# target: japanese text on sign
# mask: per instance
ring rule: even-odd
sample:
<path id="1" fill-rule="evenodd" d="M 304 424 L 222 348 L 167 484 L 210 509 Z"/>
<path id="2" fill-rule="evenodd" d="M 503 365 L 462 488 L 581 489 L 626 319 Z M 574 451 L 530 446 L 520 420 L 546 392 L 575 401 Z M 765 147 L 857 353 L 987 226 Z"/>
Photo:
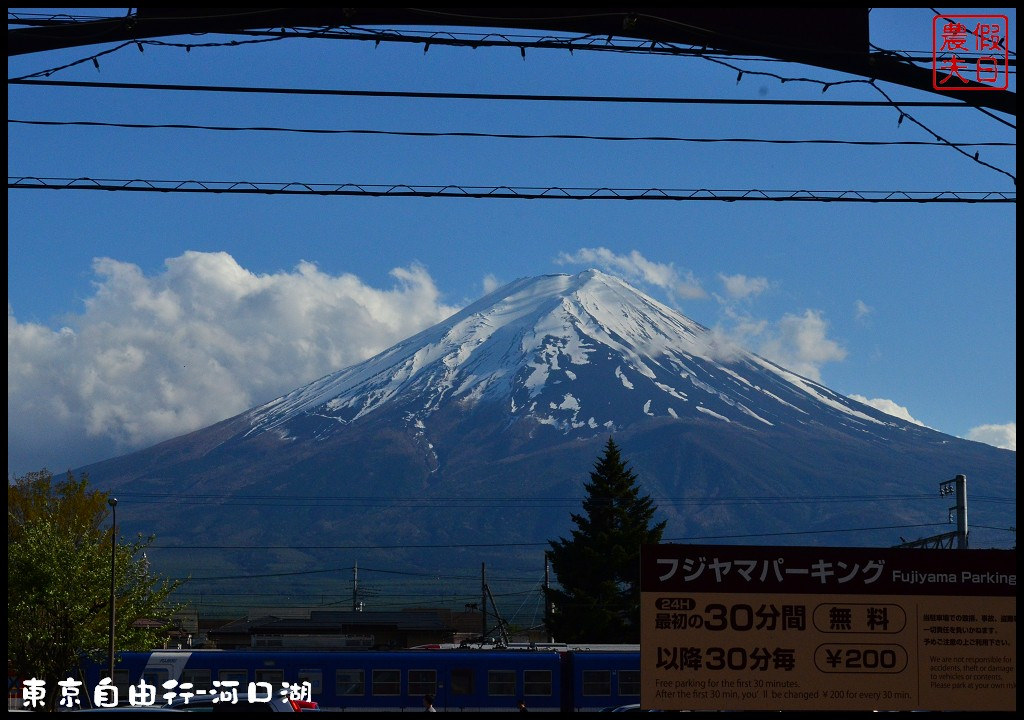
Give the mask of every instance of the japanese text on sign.
<path id="1" fill-rule="evenodd" d="M 231 680 L 213 680 L 211 689 L 195 689 L 192 683 L 167 680 L 158 687 L 141 679 L 137 684 L 128 686 L 128 704 L 133 707 L 150 707 L 156 705 L 158 697 L 165 703 L 170 703 L 180 697 L 185 705 L 194 698 L 211 698 L 211 703 L 236 704 L 240 701 L 239 690 L 240 682 Z M 270 682 L 249 682 L 241 701 L 251 703 L 267 703 L 276 700 L 287 703 L 291 700 L 312 701 L 311 685 L 308 681 L 300 683 L 283 682 L 277 693 Z M 102 678 L 92 692 L 93 705 L 98 708 L 112 708 L 118 706 L 121 700 L 119 688 L 108 678 Z M 59 707 L 73 709 L 82 706 L 83 682 L 73 678 L 58 681 L 60 696 Z M 24 681 L 22 691 L 22 706 L 35 709 L 43 707 L 47 694 L 46 681 L 33 678 Z"/>
<path id="2" fill-rule="evenodd" d="M 1016 708 L 1016 554 L 1014 550 L 962 550 L 652 545 L 641 551 L 641 706 L 650 710 L 1009 710 Z"/>

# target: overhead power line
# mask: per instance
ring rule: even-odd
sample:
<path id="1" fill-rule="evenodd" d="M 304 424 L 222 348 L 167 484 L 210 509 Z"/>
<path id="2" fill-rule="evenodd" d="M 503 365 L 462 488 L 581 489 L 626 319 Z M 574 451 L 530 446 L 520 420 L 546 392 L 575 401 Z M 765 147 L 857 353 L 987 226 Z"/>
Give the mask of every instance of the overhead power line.
<path id="1" fill-rule="evenodd" d="M 195 581 L 199 581 L 265 578 L 331 573 L 348 573 L 352 571 L 352 566 L 338 568 L 332 568 L 303 571 L 292 571 L 251 575 L 229 576 L 214 576 L 199 578 L 188 578 Z M 433 573 L 390 570 L 360 567 L 361 572 L 377 573 L 407 577 L 433 578 L 440 579 L 439 573 Z M 496 575 L 492 575 L 492 579 L 502 582 L 520 582 L 537 583 L 538 579 Z M 452 574 L 449 568 L 443 578 L 447 580 L 478 580 L 480 575 L 466 575 Z M 540 543 L 539 545 L 545 545 L 549 543 Z M 440 547 L 451 547 L 449 546 L 436 546 Z M 402 581 L 408 583 L 407 579 Z"/>
<path id="2" fill-rule="evenodd" d="M 796 60 L 758 56 L 722 48 L 709 48 L 698 45 L 683 45 L 663 41 L 601 35 L 558 36 L 554 35 L 518 35 L 506 33 L 456 33 L 447 31 L 385 30 L 355 26 L 340 26 L 327 29 L 295 27 L 259 30 L 239 30 L 224 34 L 248 36 L 270 36 L 274 39 L 305 38 L 399 43 L 423 44 L 426 53 L 432 45 L 476 48 L 483 47 L 505 47 L 519 49 L 525 60 L 526 50 L 567 50 L 571 53 L 578 50 L 640 55 L 662 55 L 707 58 L 728 58 L 750 62 L 785 64 L 797 64 Z M 142 41 L 146 44 L 191 48 L 203 46 L 220 47 L 241 44 L 237 41 L 212 43 L 176 43 L 160 41 Z M 925 51 L 918 51 L 916 56 L 904 50 L 900 57 L 911 62 L 931 62 L 934 58 Z M 969 52 L 964 57 L 981 56 L 980 52 Z M 1014 68 L 1015 59 L 1008 63 Z"/>
<path id="3" fill-rule="evenodd" d="M 895 101 L 876 83 L 872 80 L 871 85 L 880 94 L 893 104 L 894 108 L 900 112 L 898 126 L 905 118 L 931 135 L 936 139 L 944 143 L 957 152 L 972 160 L 976 163 L 1009 177 L 1015 184 L 1016 180 L 1015 175 L 1003 169 L 981 160 L 977 152 L 972 155 L 961 148 L 956 146 L 904 110 L 905 104 Z"/>
<path id="4" fill-rule="evenodd" d="M 351 26 L 313 27 L 294 26 L 277 28 L 222 31 L 218 35 L 267 37 L 275 40 L 311 38 L 315 39 L 365 41 L 464 47 L 475 49 L 482 47 L 504 47 L 534 49 L 578 50 L 620 53 L 712 57 L 727 57 L 748 62 L 764 62 L 797 64 L 795 60 L 750 55 L 723 48 L 709 48 L 693 45 L 686 46 L 663 41 L 589 34 L 564 35 L 550 34 L 518 34 L 492 31 L 485 33 L 438 31 Z M 116 21 L 123 20 L 123 16 L 58 15 L 35 13 L 14 13 L 8 12 L 8 25 L 37 26 L 63 26 L 69 23 L 101 20 Z M 161 46 L 193 49 L 231 47 L 244 44 L 248 41 L 190 42 L 172 42 L 146 39 L 138 41 L 147 46 Z M 924 63 L 934 60 L 930 50 L 920 49 L 885 50 L 871 46 L 889 55 L 897 55 L 906 61 Z M 982 56 L 982 52 L 968 51 L 963 57 Z M 1016 66 L 1014 59 L 1008 61 L 1011 67 Z"/>
<path id="5" fill-rule="evenodd" d="M 388 545 L 361 544 L 308 546 L 296 545 L 273 545 L 263 546 L 247 544 L 243 545 L 147 545 L 147 551 L 151 549 L 170 550 L 379 550 L 402 549 L 444 549 L 477 548 L 530 547 L 547 545 L 547 542 L 499 542 L 497 543 L 459 543 L 437 544 L 414 544 L 404 543 Z"/>
<path id="6" fill-rule="evenodd" d="M 758 496 L 650 496 L 654 502 L 715 504 L 741 502 L 789 502 L 852 501 L 856 502 L 934 499 L 934 493 L 881 495 L 868 493 L 861 495 L 818 495 L 782 496 L 778 495 Z M 365 500 L 383 501 L 406 500 L 417 502 L 428 500 L 443 502 L 475 501 L 516 502 L 541 500 L 582 502 L 586 496 L 579 495 L 533 497 L 498 495 L 478 495 L 438 496 L 424 497 L 420 494 L 403 498 L 392 495 L 326 495 L 320 494 L 302 495 L 288 494 L 246 494 L 247 498 L 264 499 L 278 501 L 293 499 L 346 502 Z M 181 492 L 162 492 L 118 491 L 118 498 L 145 498 L 168 499 L 183 497 Z M 187 498 L 207 500 L 221 499 L 235 501 L 239 498 L 233 493 L 194 493 L 189 491 Z M 1014 498 L 1000 498 L 996 496 L 980 496 L 1013 502 Z"/>
<path id="7" fill-rule="evenodd" d="M 27 25 L 31 26 L 62 25 L 72 22 L 84 22 L 98 20 L 121 20 L 123 16 L 71 14 L 38 13 L 26 12 L 14 12 L 8 9 L 8 25 Z"/>
<path id="8" fill-rule="evenodd" d="M 275 39 L 303 38 L 404 43 L 457 46 L 475 49 L 479 47 L 507 47 L 533 49 L 589 50 L 621 53 L 720 56 L 743 60 L 784 64 L 798 62 L 794 60 L 750 55 L 723 48 L 709 48 L 699 45 L 684 45 L 670 42 L 629 37 L 588 34 L 563 35 L 548 33 L 519 34 L 507 32 L 460 32 L 445 30 L 420 30 L 413 28 L 378 28 L 353 25 L 340 25 L 324 27 L 290 26 L 261 29 L 239 29 L 218 31 L 216 35 L 269 37 Z M 124 16 L 78 15 L 38 13 L 16 13 L 8 11 L 8 25 L 35 26 L 65 26 L 73 22 L 108 21 L 124 21 Z M 239 46 L 247 41 L 189 42 L 172 42 L 140 38 L 140 44 L 183 48 L 228 47 Z M 921 62 L 932 61 L 931 51 L 906 49 L 889 53 L 899 53 L 904 59 Z M 212 33 L 195 33 L 200 37 Z M 968 52 L 968 56 L 981 53 Z"/>
<path id="9" fill-rule="evenodd" d="M 695 25 L 691 13 L 663 8 L 658 15 L 639 14 L 632 10 L 565 15 L 557 12 L 528 17 L 516 12 L 505 18 L 486 17 L 486 24 L 520 29 L 528 27 L 546 32 L 581 33 L 586 36 L 611 38 L 624 35 L 650 42 L 664 41 L 681 45 L 722 48 L 736 52 L 809 63 L 835 71 L 887 81 L 933 93 L 930 74 L 922 68 L 867 52 L 858 46 L 800 40 L 779 42 L 759 33 L 730 32 L 731 10 L 716 10 L 717 17 L 706 27 Z M 8 56 L 45 50 L 107 42 L 134 41 L 142 50 L 141 40 L 149 38 L 305 26 L 321 28 L 394 25 L 479 27 L 481 17 L 463 13 L 440 13 L 421 8 L 366 8 L 278 8 L 243 10 L 234 14 L 217 8 L 207 12 L 142 10 L 123 20 L 68 23 L 63 26 L 8 30 Z M 981 105 L 1016 114 L 1014 93 L 966 93 L 960 100 L 966 105 Z M 824 22 L 861 21 L 863 10 L 857 9 L 817 11 Z M 782 25 L 795 18 L 806 19 L 807 9 L 776 9 Z M 642 31 L 630 27 L 638 17 L 645 22 Z"/>
<path id="10" fill-rule="evenodd" d="M 14 177 L 8 177 L 8 189 L 120 191 L 135 192 L 332 196 L 483 198 L 495 199 L 674 201 L 898 203 L 1016 203 L 1015 192 L 983 191 L 824 190 L 710 189 L 571 187 L 420 185 L 401 184 L 387 185 L 346 183 L 330 184 L 296 182 L 276 183 L 241 181 L 177 180 Z"/>
<path id="11" fill-rule="evenodd" d="M 391 508 L 438 503 L 447 506 L 470 507 L 519 506 L 554 508 L 559 507 L 576 507 L 585 499 L 581 496 L 517 497 L 479 495 L 415 497 L 408 496 L 334 495 L 307 495 L 247 494 L 243 497 L 236 497 L 229 494 L 199 493 L 174 493 L 118 492 L 122 502 L 138 505 L 145 504 L 175 505 L 185 503 L 214 503 L 221 501 L 237 505 L 257 506 L 334 508 L 341 507 L 384 507 Z M 668 496 L 651 496 L 652 501 L 678 507 L 693 505 L 704 507 L 713 506 L 805 504 L 822 504 L 932 500 L 941 501 L 932 494 L 903 494 L 899 495 L 751 496 L 692 496 L 688 497 Z M 1016 503 L 1014 498 L 981 495 L 971 498 L 975 502 L 988 502 L 998 504 Z M 297 546 L 265 546 L 264 549 L 283 549 Z M 336 546 L 302 546 L 308 548 L 330 549 Z"/>
<path id="12" fill-rule="evenodd" d="M 536 542 L 506 543 L 405 544 L 391 545 L 329 545 L 315 546 L 293 545 L 188 545 L 177 546 L 149 545 L 146 550 L 260 550 L 380 550 L 403 549 L 440 549 L 506 547 L 548 547 L 551 541 Z M 773 533 L 711 535 L 664 538 L 664 542 L 683 542 L 777 536 L 810 535 L 845 533 L 943 526 L 948 523 L 930 523 L 852 528 L 834 528 L 823 530 L 786 531 Z M 404 574 L 397 571 L 373 570 L 381 573 Z M 1011 531 L 1012 528 L 990 527 L 986 529 Z"/>
<path id="13" fill-rule="evenodd" d="M 917 524 L 895 525 L 859 528 L 763 533 L 694 536 L 663 538 L 663 542 L 688 542 L 713 540 L 797 536 L 904 529 L 942 526 L 945 523 L 921 523 Z M 321 569 L 241 575 L 180 578 L 195 581 L 214 581 L 255 579 L 349 572 L 351 567 L 334 567 Z M 382 546 L 373 549 L 387 549 L 404 547 L 445 549 L 453 547 L 463 547 L 458 545 L 406 545 L 404 546 Z M 505 544 L 509 546 L 523 546 L 546 547 L 551 544 L 546 541 L 535 543 L 519 543 Z M 378 570 L 375 572 L 390 572 L 396 574 L 404 574 L 397 571 Z M 368 549 L 361 546 L 353 546 L 353 549 Z M 475 545 L 466 545 L 464 547 L 479 547 Z"/>
<path id="14" fill-rule="evenodd" d="M 890 103 L 891 107 L 899 111 L 897 122 L 897 128 L 907 119 L 931 135 L 937 141 L 953 149 L 978 164 L 1007 176 L 1015 182 L 1017 178 L 1011 173 L 981 160 L 977 151 L 972 155 L 966 152 L 943 137 L 908 113 L 904 108 L 909 106 L 905 103 L 900 103 L 894 100 L 880 88 L 874 79 L 867 80 L 859 79 L 836 82 L 832 81 L 824 81 L 812 78 L 782 76 L 774 72 L 754 71 L 746 70 L 723 60 L 711 58 L 704 58 L 710 62 L 726 67 L 737 72 L 737 85 L 742 79 L 744 74 L 774 78 L 783 84 L 789 82 L 810 83 L 821 87 L 821 92 L 825 93 L 833 86 L 847 84 L 867 84 L 880 94 Z M 1013 124 L 994 115 L 982 107 L 971 104 L 988 116 L 1013 128 Z"/>
<path id="15" fill-rule="evenodd" d="M 934 107 L 956 109 L 972 109 L 963 103 L 943 101 L 923 101 L 813 100 L 779 99 L 614 96 L 443 92 L 361 90 L 345 89 L 271 87 L 150 83 L 130 83 L 20 79 L 8 79 L 8 85 L 49 86 L 113 89 L 237 93 L 375 97 L 429 99 L 458 99 L 498 101 L 625 103 L 770 106 L 892 107 L 897 103 L 905 107 Z"/>
<path id="16" fill-rule="evenodd" d="M 734 137 L 712 138 L 704 137 L 592 135 L 586 134 L 542 134 L 453 131 L 447 132 L 396 130 L 312 128 L 302 128 L 271 126 L 233 126 L 174 123 L 139 123 L 84 121 L 80 120 L 68 121 L 7 119 L 9 124 L 64 127 L 68 126 L 85 127 L 103 127 L 133 129 L 159 129 L 239 132 L 260 132 L 341 135 L 368 135 L 414 137 L 444 137 L 529 140 L 535 139 L 656 142 L 763 144 L 797 145 L 802 144 L 869 146 L 931 146 L 946 147 L 949 143 L 937 141 L 907 141 L 816 139 L 750 138 Z M 957 142 L 952 144 L 962 147 L 1016 147 L 1015 142 Z"/>

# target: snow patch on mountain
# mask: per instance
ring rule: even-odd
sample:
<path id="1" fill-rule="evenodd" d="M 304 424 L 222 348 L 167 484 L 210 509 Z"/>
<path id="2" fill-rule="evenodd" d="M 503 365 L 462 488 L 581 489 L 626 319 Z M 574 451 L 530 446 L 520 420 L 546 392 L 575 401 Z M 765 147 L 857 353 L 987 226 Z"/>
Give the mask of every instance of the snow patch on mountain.
<path id="1" fill-rule="evenodd" d="M 722 415 L 702 406 L 697 406 L 696 409 L 700 412 L 705 414 L 727 422 L 731 422 L 728 418 Z"/>
<path id="2" fill-rule="evenodd" d="M 551 406 L 553 408 L 578 411 L 581 407 L 578 401 L 570 394 L 565 394 L 562 403 L 556 406 L 553 402 Z"/>
<path id="3" fill-rule="evenodd" d="M 658 382 L 654 382 L 655 386 L 662 390 L 667 394 L 675 398 L 686 402 L 688 399 L 686 395 L 675 388 L 666 384 Z"/>
<path id="4" fill-rule="evenodd" d="M 625 375 L 622 371 L 620 366 L 616 366 L 615 371 L 615 375 L 621 382 L 624 387 L 630 390 L 634 389 L 634 386 Z"/>
<path id="5" fill-rule="evenodd" d="M 841 396 L 796 374 L 773 365 L 773 369 L 780 375 L 818 401 L 832 408 L 862 420 L 883 425 L 887 424 L 852 408 L 839 400 Z"/>

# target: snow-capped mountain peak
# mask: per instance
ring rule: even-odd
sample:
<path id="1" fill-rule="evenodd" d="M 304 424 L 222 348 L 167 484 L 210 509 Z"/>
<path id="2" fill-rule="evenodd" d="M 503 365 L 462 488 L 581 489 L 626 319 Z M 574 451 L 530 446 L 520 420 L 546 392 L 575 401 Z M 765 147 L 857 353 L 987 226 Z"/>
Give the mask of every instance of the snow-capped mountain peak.
<path id="1" fill-rule="evenodd" d="M 746 351 L 733 347 L 724 352 L 707 329 L 614 276 L 592 269 L 574 275 L 550 275 L 517 280 L 478 300 L 446 320 L 361 363 L 332 374 L 249 412 L 253 435 L 271 430 L 290 436 L 289 424 L 298 417 L 324 418 L 320 433 L 391 409 L 400 411 L 408 424 L 422 429 L 435 412 L 450 406 L 469 411 L 482 403 L 498 404 L 512 420 L 530 420 L 569 432 L 622 427 L 651 417 L 708 419 L 753 428 L 792 423 L 838 423 L 854 429 L 896 424 L 895 420 Z"/>

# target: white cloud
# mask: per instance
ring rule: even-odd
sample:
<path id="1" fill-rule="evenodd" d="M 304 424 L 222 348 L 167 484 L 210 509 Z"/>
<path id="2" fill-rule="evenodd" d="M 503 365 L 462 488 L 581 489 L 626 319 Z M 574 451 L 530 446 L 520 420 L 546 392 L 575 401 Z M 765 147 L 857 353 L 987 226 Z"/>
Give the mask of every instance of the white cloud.
<path id="1" fill-rule="evenodd" d="M 483 288 L 483 294 L 486 295 L 492 292 L 500 287 L 504 284 L 494 275 L 489 273 L 484 277 L 482 282 Z"/>
<path id="2" fill-rule="evenodd" d="M 8 306 L 8 470 L 20 474 L 46 466 L 56 472 L 142 447 L 224 419 L 324 375 L 364 359 L 450 315 L 458 308 L 445 305 L 429 273 L 420 266 L 393 269 L 391 289 L 372 288 L 353 274 L 327 275 L 305 261 L 290 272 L 256 275 L 243 268 L 227 253 L 188 252 L 166 261 L 163 273 L 147 278 L 137 266 L 107 258 L 94 260 L 95 294 L 86 300 L 84 312 L 59 331 L 32 323 L 20 323 Z"/>
<path id="3" fill-rule="evenodd" d="M 865 321 L 868 317 L 874 313 L 874 309 L 866 304 L 862 300 L 858 299 L 855 304 L 855 319 L 858 321 Z"/>
<path id="4" fill-rule="evenodd" d="M 740 300 L 759 295 L 767 290 L 771 286 L 766 277 L 748 277 L 742 274 L 738 274 L 729 276 L 722 274 L 718 275 L 723 284 L 727 295 L 732 299 Z"/>
<path id="5" fill-rule="evenodd" d="M 712 352 L 716 360 L 727 361 L 735 355 L 738 349 L 750 350 L 792 371 L 821 383 L 821 368 L 825 363 L 844 360 L 848 352 L 837 342 L 827 337 L 828 326 L 821 312 L 808 309 L 801 315 L 785 314 L 777 323 L 735 312 L 732 308 L 726 307 L 722 310 L 729 323 L 716 325 L 711 331 L 713 343 Z"/>
<path id="6" fill-rule="evenodd" d="M 883 398 L 874 398 L 870 399 L 864 396 L 856 394 L 850 394 L 850 398 L 893 416 L 921 426 L 926 426 L 922 422 L 914 418 L 906 407 L 900 405 L 891 400 Z"/>
<path id="7" fill-rule="evenodd" d="M 827 337 L 828 326 L 821 312 L 808 309 L 801 315 L 786 314 L 775 323 L 738 314 L 726 307 L 725 313 L 732 323 L 727 326 L 717 326 L 712 332 L 720 353 L 719 359 L 728 359 L 731 348 L 739 347 L 751 350 L 783 367 L 821 383 L 821 368 L 825 363 L 844 360 L 848 352 L 834 340 Z"/>
<path id="8" fill-rule="evenodd" d="M 808 309 L 801 315 L 786 314 L 778 323 L 776 336 L 766 341 L 760 346 L 759 353 L 787 368 L 816 381 L 820 381 L 820 367 L 826 362 L 843 360 L 848 353 L 835 341 L 827 338 L 827 324 L 820 312 Z"/>
<path id="9" fill-rule="evenodd" d="M 1016 451 L 1016 424 L 1014 422 L 1001 425 L 989 424 L 978 426 L 968 431 L 966 438 L 972 440 L 984 443 L 1000 448 Z"/>
<path id="10" fill-rule="evenodd" d="M 750 350 L 759 340 L 768 336 L 771 331 L 769 321 L 738 314 L 726 305 L 723 309 L 723 313 L 732 324 L 726 327 L 719 324 L 710 329 L 712 345 L 709 349 L 713 359 L 723 362 L 731 361 L 738 355 Z"/>
<path id="11" fill-rule="evenodd" d="M 670 263 L 656 263 L 646 259 L 642 254 L 635 250 L 626 255 L 618 255 L 605 247 L 597 248 L 582 248 L 572 254 L 561 252 L 555 260 L 557 264 L 571 264 L 591 266 L 616 274 L 631 282 L 642 282 L 664 289 L 672 299 L 701 299 L 707 296 L 700 283 L 689 270 L 682 274 Z"/>

